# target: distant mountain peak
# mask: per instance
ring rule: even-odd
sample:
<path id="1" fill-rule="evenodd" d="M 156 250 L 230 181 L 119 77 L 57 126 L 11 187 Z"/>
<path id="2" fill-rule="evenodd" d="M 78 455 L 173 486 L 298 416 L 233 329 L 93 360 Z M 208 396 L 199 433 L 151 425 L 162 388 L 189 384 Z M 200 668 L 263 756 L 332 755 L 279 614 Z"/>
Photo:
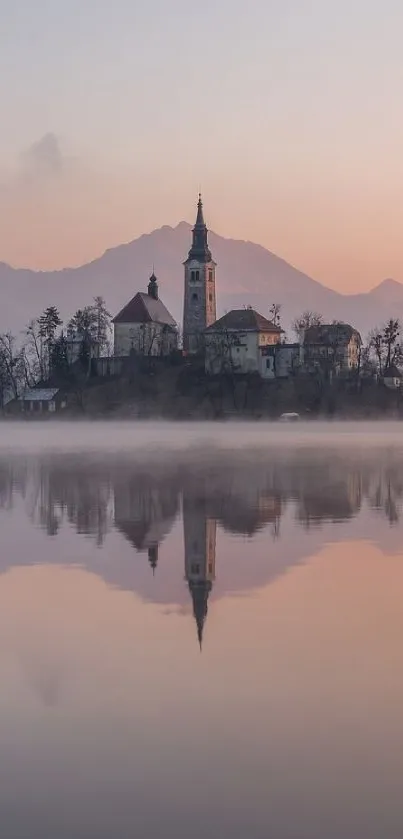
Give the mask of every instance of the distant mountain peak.
<path id="1" fill-rule="evenodd" d="M 390 303 L 394 301 L 403 302 L 403 284 L 392 278 L 387 278 L 370 291 L 370 295 L 378 299 L 378 298 Z"/>
<path id="2" fill-rule="evenodd" d="M 386 278 L 380 283 L 371 290 L 371 294 L 378 291 L 387 291 L 388 289 L 392 289 L 402 291 L 403 289 L 403 284 L 396 280 L 392 278 Z"/>

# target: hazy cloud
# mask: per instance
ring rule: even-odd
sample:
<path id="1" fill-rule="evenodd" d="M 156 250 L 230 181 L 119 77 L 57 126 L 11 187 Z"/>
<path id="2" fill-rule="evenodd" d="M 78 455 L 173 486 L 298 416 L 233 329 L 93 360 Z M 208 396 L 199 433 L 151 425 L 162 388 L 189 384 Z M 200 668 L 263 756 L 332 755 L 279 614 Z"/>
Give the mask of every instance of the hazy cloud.
<path id="1" fill-rule="evenodd" d="M 62 152 L 58 138 L 54 133 L 49 132 L 40 139 L 32 144 L 21 156 L 21 174 L 31 176 L 58 175 L 63 171 L 66 160 Z"/>

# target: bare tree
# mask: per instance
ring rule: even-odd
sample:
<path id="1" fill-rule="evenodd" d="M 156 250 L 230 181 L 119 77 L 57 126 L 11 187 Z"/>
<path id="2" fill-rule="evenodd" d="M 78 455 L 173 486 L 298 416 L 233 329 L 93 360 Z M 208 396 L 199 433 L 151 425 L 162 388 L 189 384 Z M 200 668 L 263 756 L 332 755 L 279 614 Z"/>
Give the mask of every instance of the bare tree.
<path id="1" fill-rule="evenodd" d="M 1 392 L 0 397 L 1 407 L 3 407 L 5 397 L 9 392 L 15 398 L 17 398 L 24 382 L 25 365 L 24 364 L 24 349 L 17 347 L 16 338 L 9 332 L 0 335 L 0 388 Z"/>
<path id="2" fill-rule="evenodd" d="M 25 331 L 26 340 L 25 347 L 25 354 L 31 377 L 36 381 L 46 379 L 46 364 L 44 356 L 44 342 L 40 322 L 38 318 L 31 320 L 28 324 Z"/>
<path id="3" fill-rule="evenodd" d="M 269 310 L 270 318 L 274 325 L 276 326 L 280 326 L 281 314 L 281 308 L 282 308 L 281 304 L 277 303 L 273 303 L 270 308 Z"/>
<path id="4" fill-rule="evenodd" d="M 401 325 L 399 319 L 390 319 L 387 323 L 380 327 L 375 328 L 370 333 L 368 342 L 369 358 L 374 357 L 379 375 L 383 375 L 388 368 L 393 364 L 401 364 L 403 361 L 403 344 L 400 340 L 401 330 Z"/>
<path id="5" fill-rule="evenodd" d="M 292 328 L 299 340 L 301 336 L 309 327 L 318 327 L 323 324 L 323 318 L 321 314 L 317 312 L 310 310 L 305 310 L 302 314 L 294 319 L 292 323 Z"/>
<path id="6" fill-rule="evenodd" d="M 98 356 L 105 351 L 108 347 L 110 340 L 112 328 L 111 325 L 111 313 L 107 310 L 104 298 L 101 296 L 96 296 L 92 307 L 94 318 L 94 325 L 93 332 L 95 332 L 96 350 Z"/>
<path id="7" fill-rule="evenodd" d="M 206 355 L 210 371 L 216 375 L 233 374 L 239 372 L 240 368 L 240 362 L 235 359 L 235 351 L 240 349 L 241 342 L 238 334 L 230 332 L 226 328 L 214 333 L 209 333 L 206 343 Z"/>

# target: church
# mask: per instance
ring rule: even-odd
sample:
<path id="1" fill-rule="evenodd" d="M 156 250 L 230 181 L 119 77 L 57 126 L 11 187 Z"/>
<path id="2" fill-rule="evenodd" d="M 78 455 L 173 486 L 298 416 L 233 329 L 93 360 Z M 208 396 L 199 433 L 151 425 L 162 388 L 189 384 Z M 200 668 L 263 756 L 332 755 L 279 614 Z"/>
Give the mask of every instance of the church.
<path id="1" fill-rule="evenodd" d="M 173 317 L 160 299 L 158 281 L 153 271 L 146 292 L 139 291 L 123 308 L 113 320 L 114 330 L 114 356 L 120 358 L 134 354 L 153 356 L 168 356 L 178 348 L 179 338 L 178 328 Z M 183 352 L 193 354 L 202 349 L 205 329 L 216 321 L 216 299 L 215 278 L 216 266 L 208 245 L 208 232 L 204 219 L 201 195 L 199 195 L 196 220 L 192 233 L 192 242 L 184 267 Z"/>

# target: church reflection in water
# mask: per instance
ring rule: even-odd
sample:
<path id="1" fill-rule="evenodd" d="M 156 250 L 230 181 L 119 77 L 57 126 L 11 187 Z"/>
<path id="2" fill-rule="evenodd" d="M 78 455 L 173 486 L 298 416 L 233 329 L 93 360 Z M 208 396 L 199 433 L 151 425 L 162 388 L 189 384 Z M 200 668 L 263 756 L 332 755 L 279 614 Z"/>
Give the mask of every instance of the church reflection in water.
<path id="1" fill-rule="evenodd" d="M 193 460 L 168 456 L 160 461 L 121 462 L 64 456 L 44 458 L 17 458 L 0 461 L 0 508 L 4 513 L 22 505 L 31 520 L 53 538 L 62 537 L 66 526 L 92 539 L 107 555 L 107 560 L 91 566 L 108 584 L 136 592 L 142 599 L 186 607 L 186 599 L 193 612 L 199 643 L 201 647 L 210 599 L 220 591 L 219 597 L 230 588 L 239 591 L 266 584 L 290 567 L 303 560 L 326 541 L 327 526 L 335 534 L 339 526 L 362 516 L 382 517 L 385 525 L 399 525 L 403 494 L 402 464 L 398 457 L 381 461 L 374 456 L 354 457 L 351 452 L 318 453 L 296 452 L 249 456 L 216 454 Z M 172 564 L 169 580 L 164 576 L 164 586 L 175 576 L 174 583 L 166 595 L 151 585 L 161 580 L 160 552 L 174 527 L 184 551 L 180 564 Z M 258 565 L 249 546 L 241 563 L 227 563 L 234 543 L 226 542 L 225 555 L 215 557 L 221 534 L 249 540 L 261 533 L 265 547 Z M 121 535 L 151 566 L 146 576 L 147 564 L 136 562 L 133 553 L 109 547 L 108 539 L 115 532 Z M 296 532 L 301 529 L 317 539 L 305 549 Z M 225 561 L 231 584 L 220 588 L 221 571 L 219 565 Z M 6 570 L 13 561 L 4 556 L 0 561 L 0 571 Z M 19 564 L 35 563 L 35 559 L 28 555 Z M 58 562 L 58 551 L 52 551 L 52 562 Z"/>

